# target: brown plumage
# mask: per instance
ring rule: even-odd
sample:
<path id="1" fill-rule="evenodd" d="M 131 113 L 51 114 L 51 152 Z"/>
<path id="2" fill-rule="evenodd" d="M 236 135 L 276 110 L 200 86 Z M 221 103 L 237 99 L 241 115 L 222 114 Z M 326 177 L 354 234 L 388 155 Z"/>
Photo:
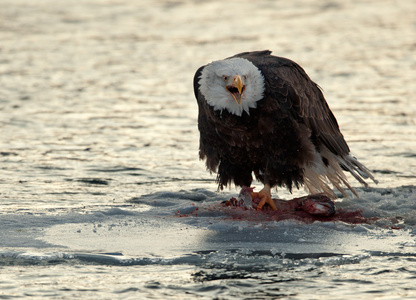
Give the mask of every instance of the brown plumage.
<path id="1" fill-rule="evenodd" d="M 219 173 L 217 179 L 221 189 L 232 182 L 239 186 L 250 186 L 253 180 L 252 173 L 262 182 L 271 186 L 285 186 L 290 190 L 294 187 L 298 188 L 303 185 L 312 193 L 322 192 L 334 197 L 333 191 L 327 184 L 331 183 L 346 196 L 343 185 L 345 185 L 358 196 L 348 182 L 342 170 L 348 170 L 357 180 L 366 185 L 364 179 L 369 177 L 375 181 L 367 168 L 350 155 L 350 150 L 339 129 L 338 123 L 326 102 L 322 92 L 299 65 L 288 59 L 271 55 L 271 51 L 258 51 L 241 53 L 227 59 L 200 67 L 194 76 L 194 90 L 199 109 L 198 126 L 200 133 L 200 159 L 205 159 L 208 170 Z M 250 70 L 244 74 L 240 74 L 244 85 L 242 102 L 249 101 L 251 106 L 242 109 L 226 97 L 231 96 L 229 81 L 229 76 L 245 72 L 246 68 Z M 250 76 L 263 83 L 263 94 L 250 90 L 252 85 L 261 86 Z M 249 61 L 257 68 L 261 75 L 252 75 L 250 67 L 245 60 Z M 215 98 L 217 94 L 227 100 L 206 99 Z M 221 81 L 218 77 L 222 77 L 225 87 L 218 87 Z M 252 100 L 250 95 L 257 95 L 259 100 Z M 214 88 L 218 88 L 218 92 L 211 92 Z"/>

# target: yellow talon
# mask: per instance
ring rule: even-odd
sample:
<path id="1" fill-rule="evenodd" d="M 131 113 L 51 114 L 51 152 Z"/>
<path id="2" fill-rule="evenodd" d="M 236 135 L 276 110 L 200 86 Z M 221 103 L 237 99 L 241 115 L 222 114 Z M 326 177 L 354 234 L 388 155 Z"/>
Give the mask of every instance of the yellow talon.
<path id="1" fill-rule="evenodd" d="M 258 193 L 256 192 L 251 193 L 253 199 L 258 198 L 260 198 L 261 199 L 256 208 L 257 210 L 261 210 L 266 203 L 269 204 L 272 209 L 272 210 L 276 211 L 277 209 L 271 197 L 271 189 L 270 185 L 266 184 L 265 184 L 263 189 L 259 192 Z"/>

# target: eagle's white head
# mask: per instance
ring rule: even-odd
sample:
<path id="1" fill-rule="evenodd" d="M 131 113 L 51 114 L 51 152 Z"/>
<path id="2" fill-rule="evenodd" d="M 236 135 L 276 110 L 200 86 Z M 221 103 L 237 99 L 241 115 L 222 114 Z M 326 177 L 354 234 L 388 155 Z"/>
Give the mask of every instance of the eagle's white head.
<path id="1" fill-rule="evenodd" d="M 226 60 L 215 61 L 205 66 L 202 71 L 199 82 L 201 92 L 208 104 L 216 110 L 227 110 L 234 115 L 241 116 L 244 110 L 249 114 L 249 108 L 256 108 L 258 101 L 263 98 L 264 88 L 264 78 L 259 69 L 252 63 L 248 60 L 243 58 L 231 58 Z"/>

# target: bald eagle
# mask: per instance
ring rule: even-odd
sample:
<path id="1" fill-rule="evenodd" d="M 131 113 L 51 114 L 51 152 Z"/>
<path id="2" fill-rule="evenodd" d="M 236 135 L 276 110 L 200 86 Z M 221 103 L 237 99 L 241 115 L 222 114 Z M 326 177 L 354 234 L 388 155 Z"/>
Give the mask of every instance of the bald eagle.
<path id="1" fill-rule="evenodd" d="M 303 185 L 309 193 L 323 193 L 334 199 L 335 194 L 329 184 L 331 184 L 347 197 L 343 186 L 348 187 L 358 199 L 358 195 L 348 182 L 344 171 L 350 172 L 356 180 L 367 187 L 365 179 L 370 178 L 377 183 L 368 169 L 350 154 L 350 150 L 328 105 L 319 86 L 311 80 L 302 67 L 288 59 L 271 55 L 271 51 L 261 51 L 240 53 L 226 59 L 215 61 L 199 68 L 194 77 L 194 91 L 199 110 L 198 127 L 200 134 L 199 158 L 206 161 L 207 170 L 218 173 L 217 178 L 220 189 L 233 182 L 238 186 L 250 186 L 254 176 L 265 185 L 255 196 L 262 199 L 256 209 L 261 209 L 265 203 L 276 209 L 271 198 L 271 187 L 299 188 Z"/>

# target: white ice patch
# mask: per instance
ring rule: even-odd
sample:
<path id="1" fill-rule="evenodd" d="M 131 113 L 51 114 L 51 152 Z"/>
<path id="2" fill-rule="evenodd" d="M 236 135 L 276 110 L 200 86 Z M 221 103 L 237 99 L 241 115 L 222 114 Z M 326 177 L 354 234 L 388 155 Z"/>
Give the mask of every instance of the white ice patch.
<path id="1" fill-rule="evenodd" d="M 415 253 L 414 232 L 416 224 L 416 186 L 406 186 L 394 188 L 357 189 L 362 199 L 344 199 L 337 202 L 337 208 L 346 211 L 361 211 L 364 216 L 378 219 L 369 224 L 352 224 L 336 221 L 307 224 L 294 220 L 286 220 L 278 222 L 259 219 L 260 212 L 248 210 L 244 218 L 231 218 L 229 212 L 240 208 L 221 208 L 220 202 L 237 194 L 215 193 L 202 189 L 175 192 L 155 193 L 131 199 L 130 203 L 122 206 L 88 207 L 76 209 L 60 210 L 58 215 L 50 215 L 50 210 L 40 211 L 36 214 L 28 213 L 3 214 L 0 220 L 0 236 L 4 237 L 2 245 L 5 249 L 0 255 L 12 259 L 31 259 L 50 260 L 59 255 L 65 259 L 79 258 L 79 253 L 91 253 L 85 259 L 100 261 L 107 259 L 119 260 L 110 253 L 122 253 L 124 258 L 133 257 L 141 260 L 157 257 L 168 259 L 179 256 L 190 262 L 196 257 L 188 254 L 211 250 L 229 257 L 234 256 L 226 252 L 235 249 L 245 249 L 260 254 L 276 255 L 276 249 L 289 255 L 296 253 L 304 253 L 306 257 L 327 253 L 337 253 L 341 255 L 357 255 L 374 251 L 383 251 L 387 253 Z M 389 227 L 403 228 L 398 231 Z M 58 255 L 63 249 L 66 254 Z"/>

